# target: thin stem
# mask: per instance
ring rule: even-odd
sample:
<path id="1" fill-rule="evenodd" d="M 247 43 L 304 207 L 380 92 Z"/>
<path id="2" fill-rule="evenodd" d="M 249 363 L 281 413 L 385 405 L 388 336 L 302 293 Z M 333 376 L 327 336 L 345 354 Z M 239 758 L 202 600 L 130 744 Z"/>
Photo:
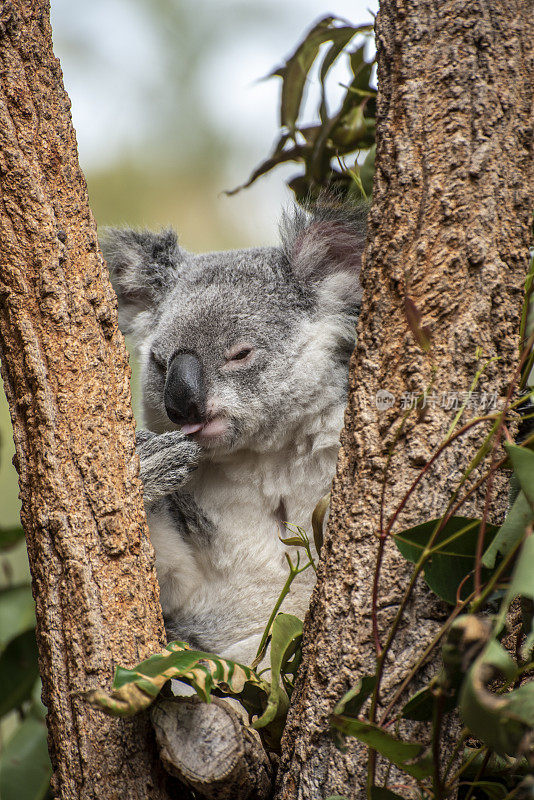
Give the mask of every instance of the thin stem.
<path id="1" fill-rule="evenodd" d="M 441 800 L 442 794 L 442 785 L 440 775 L 440 744 L 441 728 L 445 698 L 442 690 L 438 688 L 438 693 L 435 699 L 433 710 L 432 741 L 433 767 L 433 776 L 432 780 L 435 800 Z"/>
<path id="2" fill-rule="evenodd" d="M 467 728 L 464 728 L 461 732 L 457 742 L 456 743 L 448 760 L 444 771 L 443 780 L 446 781 L 447 777 L 462 746 L 470 734 Z"/>
<path id="3" fill-rule="evenodd" d="M 491 593 L 498 582 L 502 575 L 513 561 L 517 553 L 518 549 L 523 545 L 524 537 L 519 541 L 517 542 L 492 575 L 481 594 L 476 598 L 476 594 L 468 613 L 473 614 L 477 612 L 484 604 L 486 599 Z"/>
<path id="4" fill-rule="evenodd" d="M 286 552 L 286 558 L 288 562 L 290 571 L 285 583 L 272 611 L 266 626 L 255 658 L 250 668 L 255 669 L 262 660 L 265 654 L 267 643 L 274 620 L 283 601 L 289 592 L 292 583 L 297 575 L 304 571 L 313 564 L 309 562 L 303 567 L 299 569 L 299 557 L 297 554 L 297 563 L 294 567 L 289 556 Z"/>
<path id="5" fill-rule="evenodd" d="M 483 752 L 487 748 L 484 746 L 481 747 L 474 750 L 474 751 L 463 764 L 461 764 L 458 770 L 448 779 L 444 785 L 444 789 L 449 789 L 453 787 L 460 776 L 471 764 L 479 754 Z"/>
<path id="6" fill-rule="evenodd" d="M 472 782 L 465 800 L 471 800 L 472 795 L 475 789 L 475 784 L 479 781 L 483 774 L 485 770 L 491 756 L 493 750 L 488 749 L 484 758 L 479 768 L 473 781 Z"/>

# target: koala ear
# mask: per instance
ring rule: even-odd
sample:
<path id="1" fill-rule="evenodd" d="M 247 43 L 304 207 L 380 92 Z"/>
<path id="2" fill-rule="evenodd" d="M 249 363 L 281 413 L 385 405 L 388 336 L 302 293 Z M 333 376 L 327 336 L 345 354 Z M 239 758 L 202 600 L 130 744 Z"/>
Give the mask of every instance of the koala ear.
<path id="1" fill-rule="evenodd" d="M 326 299 L 341 301 L 346 305 L 360 305 L 362 292 L 360 282 L 361 261 L 365 242 L 367 206 L 345 203 L 333 198 L 323 198 L 308 212 L 295 208 L 292 214 L 287 214 L 282 218 L 281 229 L 282 246 L 294 275 L 301 282 L 315 286 Z"/>
<path id="2" fill-rule="evenodd" d="M 109 268 L 112 284 L 118 297 L 119 305 L 119 322 L 124 333 L 132 333 L 138 327 L 134 321 L 143 312 L 150 312 L 167 290 L 172 286 L 176 279 L 176 269 L 183 260 L 183 254 L 179 247 L 176 234 L 170 229 L 157 233 L 127 229 L 117 229 L 105 228 L 100 240 L 103 253 Z"/>

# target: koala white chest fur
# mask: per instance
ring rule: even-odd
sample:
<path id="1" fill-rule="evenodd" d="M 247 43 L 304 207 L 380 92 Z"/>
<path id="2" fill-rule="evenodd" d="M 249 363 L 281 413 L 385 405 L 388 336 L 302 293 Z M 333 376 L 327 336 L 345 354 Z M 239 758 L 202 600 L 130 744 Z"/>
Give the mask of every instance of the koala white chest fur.
<path id="1" fill-rule="evenodd" d="M 310 215 L 298 212 L 285 220 L 282 246 L 194 256 L 180 249 L 172 232 L 157 233 L 128 231 L 109 231 L 103 245 L 118 296 L 121 328 L 132 335 L 140 353 L 145 429 L 138 431 L 137 441 L 150 532 L 153 543 L 168 638 L 183 639 L 195 647 L 248 663 L 253 659 L 268 618 L 287 577 L 286 551 L 296 560 L 296 549 L 281 544 L 282 520 L 311 530 L 311 515 L 318 500 L 329 490 L 335 467 L 346 397 L 349 358 L 352 350 L 361 295 L 359 272 L 365 229 L 364 213 L 325 205 Z M 304 616 L 315 577 L 310 568 L 297 577 L 282 610 Z"/>
<path id="2" fill-rule="evenodd" d="M 281 524 L 282 518 L 311 531 L 311 513 L 317 502 L 329 489 L 336 461 L 343 408 L 339 407 L 328 418 L 330 446 L 326 444 L 325 430 L 300 445 L 307 450 L 299 454 L 299 441 L 279 452 L 263 455 L 252 452 L 238 454 L 239 458 L 200 465 L 187 487 L 195 502 L 212 522 L 216 534 L 187 541 L 177 536 L 171 513 L 166 507 L 149 512 L 149 527 L 156 553 L 162 603 L 168 618 L 181 621 L 174 630 L 168 625 L 170 634 L 183 637 L 212 652 L 247 663 L 254 658 L 267 620 L 288 575 L 286 552 L 296 561 L 296 548 L 284 546 L 279 537 L 284 534 Z M 282 609 L 304 617 L 314 580 L 314 571 L 309 569 L 297 577 Z M 321 440 L 318 451 L 313 446 L 315 438 Z"/>

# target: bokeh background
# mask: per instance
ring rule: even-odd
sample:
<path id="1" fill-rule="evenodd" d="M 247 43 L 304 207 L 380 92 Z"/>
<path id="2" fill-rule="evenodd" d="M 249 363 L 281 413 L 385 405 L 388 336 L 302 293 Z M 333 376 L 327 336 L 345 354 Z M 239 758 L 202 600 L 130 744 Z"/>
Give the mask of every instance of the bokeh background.
<path id="1" fill-rule="evenodd" d="M 277 135 L 280 80 L 262 80 L 293 51 L 305 32 L 320 18 L 332 13 L 353 23 L 371 22 L 379 0 L 156 0 L 52 0 L 52 22 L 55 52 L 61 62 L 78 140 L 80 161 L 87 178 L 91 205 L 98 225 L 175 226 L 183 246 L 198 251 L 274 243 L 281 206 L 292 202 L 285 181 L 296 167 L 279 168 L 236 196 L 228 197 L 223 192 L 244 182 L 256 164 L 267 155 Z M 19 509 L 17 476 L 11 464 L 13 445 L 7 405 L 2 391 L 0 397 L 0 526 L 17 525 Z M 0 556 L 0 586 L 28 578 L 23 544 L 6 556 Z M 311 122 L 319 90 L 311 79 L 307 88 Z M 337 86 L 347 77 L 337 69 L 330 77 L 330 96 L 335 98 Z"/>

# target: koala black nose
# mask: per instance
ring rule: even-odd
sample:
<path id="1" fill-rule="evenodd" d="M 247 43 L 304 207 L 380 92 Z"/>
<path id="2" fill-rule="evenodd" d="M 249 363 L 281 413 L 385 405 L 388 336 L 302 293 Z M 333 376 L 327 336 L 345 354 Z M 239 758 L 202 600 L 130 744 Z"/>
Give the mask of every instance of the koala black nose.
<path id="1" fill-rule="evenodd" d="M 202 365 L 198 357 L 191 353 L 178 353 L 172 359 L 168 368 L 164 391 L 164 401 L 166 412 L 171 421 L 178 424 L 198 423 L 204 421 L 205 411 L 205 390 Z"/>

